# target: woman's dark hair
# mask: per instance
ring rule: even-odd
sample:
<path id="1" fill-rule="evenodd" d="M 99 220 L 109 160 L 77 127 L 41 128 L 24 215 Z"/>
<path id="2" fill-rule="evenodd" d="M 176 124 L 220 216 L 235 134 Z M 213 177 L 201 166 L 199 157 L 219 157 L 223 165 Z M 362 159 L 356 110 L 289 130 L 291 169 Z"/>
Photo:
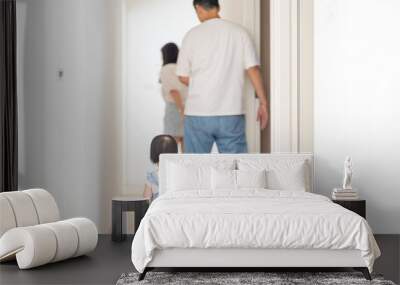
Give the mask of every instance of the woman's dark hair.
<path id="1" fill-rule="evenodd" d="M 194 6 L 198 5 L 203 7 L 204 9 L 209 10 L 215 8 L 220 8 L 219 1 L 220 0 L 194 0 L 193 3 Z"/>
<path id="2" fill-rule="evenodd" d="M 178 46 L 174 43 L 167 43 L 167 44 L 163 46 L 161 50 L 163 59 L 163 65 L 165 65 L 173 63 L 177 63 L 178 60 L 179 50 Z"/>
<path id="3" fill-rule="evenodd" d="M 174 154 L 178 153 L 178 146 L 176 141 L 172 136 L 168 135 L 162 135 L 155 137 L 152 141 L 151 145 L 150 156 L 151 161 L 155 164 L 159 163 L 160 157 L 161 154 L 165 154 L 169 153 Z"/>

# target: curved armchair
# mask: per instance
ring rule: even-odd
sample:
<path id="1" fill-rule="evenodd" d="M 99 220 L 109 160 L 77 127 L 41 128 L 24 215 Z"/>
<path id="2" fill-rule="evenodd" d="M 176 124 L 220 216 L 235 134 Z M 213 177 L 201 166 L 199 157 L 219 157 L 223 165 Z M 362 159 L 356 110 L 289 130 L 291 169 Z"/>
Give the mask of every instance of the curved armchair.
<path id="1" fill-rule="evenodd" d="M 86 218 L 78 218 L 61 221 L 58 207 L 52 195 L 48 192 L 42 189 L 33 189 L 24 191 L 0 193 L 0 262 L 16 259 L 20 269 L 27 269 L 83 255 L 92 251 L 96 248 L 98 237 L 98 232 L 94 223 Z"/>

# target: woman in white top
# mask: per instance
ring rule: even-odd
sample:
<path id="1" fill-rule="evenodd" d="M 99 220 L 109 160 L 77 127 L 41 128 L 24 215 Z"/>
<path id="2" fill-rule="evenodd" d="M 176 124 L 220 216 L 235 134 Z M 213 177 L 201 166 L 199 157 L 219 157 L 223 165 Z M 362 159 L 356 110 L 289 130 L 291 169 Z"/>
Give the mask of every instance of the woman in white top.
<path id="1" fill-rule="evenodd" d="M 186 86 L 181 83 L 176 73 L 177 62 L 179 51 L 179 49 L 177 45 L 173 43 L 168 43 L 162 48 L 163 66 L 160 75 L 160 82 L 162 85 L 162 94 L 166 104 L 164 122 L 164 133 L 173 136 L 181 146 L 183 151 L 183 129 L 184 107 L 188 91 Z"/>

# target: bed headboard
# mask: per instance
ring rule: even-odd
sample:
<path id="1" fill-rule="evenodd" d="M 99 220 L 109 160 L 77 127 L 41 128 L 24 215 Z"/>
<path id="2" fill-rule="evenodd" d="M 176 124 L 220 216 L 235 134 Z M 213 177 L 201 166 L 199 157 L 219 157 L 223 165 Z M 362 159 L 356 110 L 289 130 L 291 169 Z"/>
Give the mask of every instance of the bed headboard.
<path id="1" fill-rule="evenodd" d="M 301 154 L 165 154 L 161 155 L 160 159 L 159 188 L 160 194 L 165 193 L 167 174 L 166 168 L 169 163 L 201 165 L 203 166 L 208 165 L 212 166 L 222 162 L 232 162 L 232 164 L 237 165 L 237 162 L 242 160 L 251 161 L 260 161 L 272 164 L 280 161 L 293 162 L 304 161 L 308 167 L 309 171 L 308 172 L 309 174 L 307 178 L 307 192 L 313 192 L 314 188 L 314 161 L 313 154 L 309 153 L 303 153 Z"/>

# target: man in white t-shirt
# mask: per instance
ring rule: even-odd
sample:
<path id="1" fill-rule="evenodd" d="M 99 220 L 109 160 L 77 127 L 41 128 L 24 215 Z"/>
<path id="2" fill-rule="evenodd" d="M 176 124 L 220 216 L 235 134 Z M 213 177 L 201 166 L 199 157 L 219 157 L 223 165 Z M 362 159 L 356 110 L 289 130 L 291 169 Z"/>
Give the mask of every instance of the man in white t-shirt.
<path id="1" fill-rule="evenodd" d="M 220 7 L 218 0 L 194 0 L 194 6 L 201 24 L 194 28 L 185 36 L 179 56 L 177 70 L 177 74 L 182 82 L 190 87 L 185 109 L 185 125 L 184 130 L 185 152 L 190 153 L 207 153 L 211 152 L 214 141 L 217 145 L 220 153 L 247 153 L 247 146 L 245 133 L 244 86 L 246 74 L 250 79 L 256 91 L 260 104 L 258 112 L 258 118 L 262 129 L 266 128 L 268 120 L 268 112 L 267 101 L 261 74 L 259 60 L 254 45 L 250 36 L 244 28 L 237 24 L 221 19 L 219 15 Z"/>

